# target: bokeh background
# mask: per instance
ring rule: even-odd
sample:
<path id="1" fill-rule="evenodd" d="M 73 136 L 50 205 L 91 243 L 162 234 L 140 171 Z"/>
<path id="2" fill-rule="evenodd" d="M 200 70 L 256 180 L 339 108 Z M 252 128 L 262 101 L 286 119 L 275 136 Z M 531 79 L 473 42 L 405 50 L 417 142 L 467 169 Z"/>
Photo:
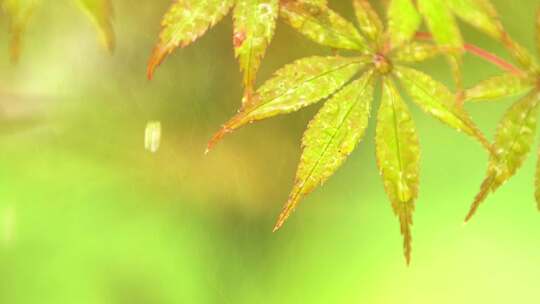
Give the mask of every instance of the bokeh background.
<path id="1" fill-rule="evenodd" d="M 403 259 L 398 225 L 385 195 L 375 164 L 373 123 L 365 140 L 338 173 L 321 189 L 309 196 L 279 234 L 271 232 L 273 223 L 287 197 L 300 155 L 299 139 L 307 123 L 320 105 L 289 115 L 254 124 L 231 135 L 209 155 L 203 155 L 207 139 L 239 106 L 242 82 L 232 50 L 230 17 L 218 25 L 197 43 L 170 56 L 151 83 L 145 79 L 145 64 L 158 34 L 160 18 L 170 4 L 169 0 L 136 1 L 114 0 L 117 49 L 111 57 L 97 41 L 94 27 L 70 0 L 47 1 L 35 15 L 24 41 L 24 51 L 19 65 L 9 63 L 6 31 L 0 39 L 0 98 L 0 303 L 156 304 L 169 303 L 540 303 L 540 218 L 533 200 L 533 176 L 535 155 L 531 155 L 518 175 L 488 200 L 471 223 L 464 227 L 462 221 L 485 173 L 487 156 L 478 144 L 413 108 L 422 146 L 422 184 L 415 217 L 412 266 L 407 267 Z M 316 46 L 281 23 L 258 78 L 262 81 L 283 64 L 307 55 L 330 54 L 330 50 Z M 538 0 L 494 1 L 509 32 L 528 48 L 534 49 L 534 18 Z M 499 118 L 512 100 L 466 106 L 490 139 Z M 499 72 L 496 68 L 467 55 L 465 68 L 467 85 Z M 144 150 L 144 131 L 147 121 L 161 121 L 163 129 L 161 148 L 154 154 Z M 500 46 L 462 24 L 466 39 L 506 57 Z M 443 58 L 419 66 L 450 86 L 452 82 Z M 353 21 L 349 0 L 333 1 L 330 5 Z"/>

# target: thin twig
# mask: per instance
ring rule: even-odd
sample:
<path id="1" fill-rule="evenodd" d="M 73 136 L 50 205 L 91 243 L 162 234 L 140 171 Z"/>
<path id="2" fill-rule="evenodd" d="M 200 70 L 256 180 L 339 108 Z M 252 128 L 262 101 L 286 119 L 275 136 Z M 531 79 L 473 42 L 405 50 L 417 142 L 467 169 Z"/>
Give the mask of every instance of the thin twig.
<path id="1" fill-rule="evenodd" d="M 503 70 L 512 74 L 519 77 L 523 77 L 525 74 L 525 72 L 508 62 L 494 54 L 487 51 L 473 44 L 465 43 L 463 47 L 465 51 L 482 59 L 498 67 Z M 432 40 L 432 35 L 428 33 L 424 32 L 418 32 L 416 35 L 416 39 L 423 40 Z"/>

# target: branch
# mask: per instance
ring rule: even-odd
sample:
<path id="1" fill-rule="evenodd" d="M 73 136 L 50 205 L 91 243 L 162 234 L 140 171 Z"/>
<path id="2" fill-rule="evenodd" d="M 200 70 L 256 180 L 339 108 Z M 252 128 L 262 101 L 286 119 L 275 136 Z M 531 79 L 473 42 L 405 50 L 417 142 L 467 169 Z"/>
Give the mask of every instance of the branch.
<path id="1" fill-rule="evenodd" d="M 518 77 L 523 77 L 525 74 L 525 72 L 508 62 L 494 54 L 487 51 L 473 44 L 465 43 L 464 46 L 464 50 L 471 54 L 476 56 L 498 67 L 502 70 L 512 74 Z M 424 32 L 418 32 L 416 35 L 416 39 L 423 40 L 432 40 L 432 35 L 428 33 Z"/>

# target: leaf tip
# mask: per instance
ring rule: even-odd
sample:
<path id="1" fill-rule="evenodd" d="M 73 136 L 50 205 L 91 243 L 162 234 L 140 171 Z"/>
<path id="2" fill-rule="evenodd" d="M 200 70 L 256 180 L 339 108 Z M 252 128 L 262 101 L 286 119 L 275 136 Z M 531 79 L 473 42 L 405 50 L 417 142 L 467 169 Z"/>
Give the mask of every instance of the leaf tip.
<path id="1" fill-rule="evenodd" d="M 402 227 L 404 228 L 402 232 L 403 236 L 403 251 L 405 259 L 406 265 L 410 266 L 411 260 L 412 244 L 411 246 L 412 241 L 412 238 L 409 224 L 406 224 L 406 227 Z"/>
<path id="2" fill-rule="evenodd" d="M 227 134 L 232 132 L 242 126 L 251 121 L 252 120 L 245 120 L 247 113 L 244 106 L 238 113 L 225 124 L 221 128 L 220 130 L 215 133 L 209 141 L 207 145 L 207 150 L 209 151 L 213 149 Z"/>
<path id="3" fill-rule="evenodd" d="M 470 209 L 464 221 L 465 224 L 469 222 L 475 214 L 482 202 L 484 202 L 487 197 L 489 194 L 492 187 L 494 178 L 493 174 L 490 173 L 489 175 L 484 181 L 481 186 L 481 188 L 479 192 L 476 196 L 474 201 L 470 208 Z"/>
<path id="4" fill-rule="evenodd" d="M 147 79 L 152 80 L 156 69 L 164 60 L 168 52 L 167 52 L 166 48 L 165 48 L 159 44 L 154 48 L 154 49 L 148 63 L 147 68 Z"/>
<path id="5" fill-rule="evenodd" d="M 12 34 L 11 40 L 9 45 L 9 49 L 10 59 L 11 63 L 15 65 L 18 64 L 22 51 L 22 30 L 18 30 Z"/>
<path id="6" fill-rule="evenodd" d="M 290 216 L 294 210 L 299 201 L 300 198 L 298 194 L 293 192 L 285 205 L 278 218 L 274 227 L 273 231 L 275 232 L 281 228 Z"/>
<path id="7" fill-rule="evenodd" d="M 470 208 L 470 209 L 464 220 L 464 225 L 468 224 L 472 218 L 476 213 L 477 210 L 483 199 L 481 200 L 477 198 L 475 200 Z M 479 196 L 483 194 L 479 193 L 478 196 Z"/>
<path id="8" fill-rule="evenodd" d="M 206 156 L 220 141 L 224 138 L 226 134 L 231 132 L 231 129 L 230 129 L 225 126 L 215 133 L 209 141 L 206 148 L 205 153 Z"/>
<path id="9" fill-rule="evenodd" d="M 288 203 L 286 207 L 284 209 L 280 214 L 273 229 L 273 232 L 277 232 L 280 228 L 281 229 L 284 224 L 290 215 L 293 209 L 292 208 L 290 205 L 290 203 Z"/>

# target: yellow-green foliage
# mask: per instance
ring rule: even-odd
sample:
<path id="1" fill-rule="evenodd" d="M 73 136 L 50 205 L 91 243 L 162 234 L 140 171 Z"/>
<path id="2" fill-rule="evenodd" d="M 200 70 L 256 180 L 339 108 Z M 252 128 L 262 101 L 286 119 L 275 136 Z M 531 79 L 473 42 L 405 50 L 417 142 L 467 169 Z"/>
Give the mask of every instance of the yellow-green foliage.
<path id="1" fill-rule="evenodd" d="M 370 121 L 375 96 L 382 96 L 376 116 L 376 154 L 379 171 L 392 208 L 399 220 L 405 258 L 410 262 L 411 252 L 413 214 L 419 191 L 421 150 L 415 125 L 406 100 L 410 100 L 424 112 L 457 131 L 466 134 L 480 143 L 490 155 L 487 175 L 466 219 L 470 219 L 487 196 L 508 181 L 522 165 L 533 146 L 540 100 L 540 69 L 533 55 L 506 33 L 492 4 L 487 0 L 391 0 L 387 2 L 384 21 L 367 0 L 350 0 L 357 20 L 349 21 L 330 8 L 325 0 L 174 0 L 163 18 L 161 32 L 148 64 L 148 77 L 152 77 L 156 68 L 175 50 L 190 45 L 231 12 L 233 20 L 232 46 L 243 76 L 244 95 L 239 111 L 212 137 L 208 149 L 212 147 L 227 134 L 250 123 L 283 114 L 291 113 L 320 102 L 324 103 L 307 127 L 302 140 L 302 153 L 290 195 L 275 225 L 275 231 L 284 224 L 303 198 L 329 179 L 341 166 L 363 138 Z M 277 70 L 271 78 L 256 89 L 256 76 L 275 33 L 278 18 L 311 41 L 336 50 L 333 55 L 301 58 Z M 523 95 L 505 114 L 498 126 L 493 144 L 487 140 L 463 107 L 463 101 L 477 102 L 515 95 Z M 39 0 L 0 0 L 10 28 L 12 57 L 15 61 L 20 53 L 21 37 L 35 8 L 44 4 Z M 466 90 L 462 87 L 462 54 L 469 51 L 506 70 L 503 75 L 491 77 Z M 96 25 L 107 48 L 113 50 L 115 43 L 111 0 L 76 0 L 80 7 L 86 11 Z M 478 47 L 465 43 L 459 28 L 459 19 L 503 44 L 517 63 L 517 67 Z M 421 62 L 442 54 L 448 59 L 456 85 L 456 93 L 429 75 L 407 65 Z M 536 178 L 536 198 L 540 209 L 540 160 Z M 540 52 L 540 12 L 537 18 L 537 44 Z M 418 31 L 424 25 L 430 33 Z"/>
<path id="2" fill-rule="evenodd" d="M 325 0 L 203 0 L 176 0 L 163 19 L 163 29 L 149 64 L 149 77 L 162 60 L 175 49 L 190 44 L 233 9 L 234 27 L 233 45 L 244 75 L 245 93 L 240 111 L 215 134 L 209 144 L 210 149 L 227 134 L 252 122 L 296 111 L 328 98 L 308 126 L 302 141 L 302 153 L 292 191 L 275 226 L 278 230 L 297 207 L 302 198 L 314 190 L 335 173 L 361 140 L 368 125 L 376 89 L 382 83 L 381 101 L 376 121 L 376 148 L 377 162 L 387 194 L 399 221 L 404 240 L 404 255 L 409 262 L 411 253 L 411 228 L 420 180 L 420 146 L 413 119 L 398 88 L 402 89 L 419 108 L 448 126 L 477 140 L 491 154 L 488 175 L 471 210 L 470 217 L 489 192 L 494 191 L 515 173 L 522 163 L 533 141 L 538 103 L 538 69 L 532 56 L 506 33 L 492 4 L 487 0 L 389 0 L 386 6 L 386 26 L 368 0 L 351 0 L 358 27 L 329 8 Z M 258 89 L 253 88 L 260 63 L 273 36 L 278 16 L 287 24 L 310 40 L 333 49 L 347 51 L 348 56 L 311 57 L 300 59 L 280 69 Z M 483 135 L 463 107 L 462 100 L 477 101 L 519 94 L 532 91 L 508 111 L 500 125 L 493 146 Z M 507 74 L 489 79 L 466 91 L 462 87 L 462 53 L 470 51 L 507 70 Z M 466 44 L 460 32 L 458 20 L 465 22 L 503 44 L 524 70 L 519 69 L 489 53 Z M 457 94 L 427 74 L 405 65 L 421 62 L 441 54 L 446 55 L 455 79 Z M 418 32 L 424 22 L 430 33 Z"/>

